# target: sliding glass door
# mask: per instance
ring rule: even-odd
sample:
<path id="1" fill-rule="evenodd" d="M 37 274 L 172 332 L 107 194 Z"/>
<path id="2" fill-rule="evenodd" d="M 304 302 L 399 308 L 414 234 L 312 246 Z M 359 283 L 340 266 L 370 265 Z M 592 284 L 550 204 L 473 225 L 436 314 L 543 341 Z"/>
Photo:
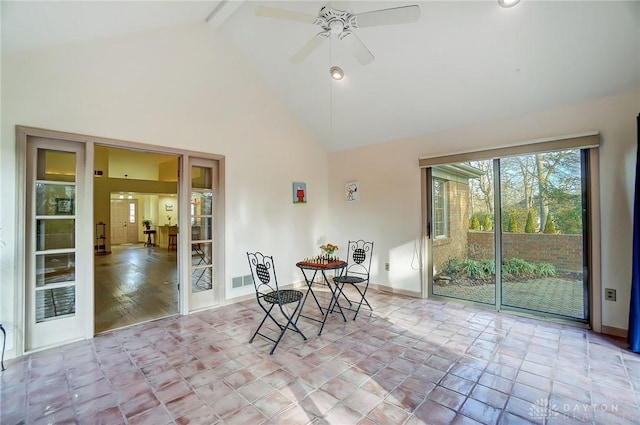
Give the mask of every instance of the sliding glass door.
<path id="1" fill-rule="evenodd" d="M 429 294 L 494 306 L 498 309 L 513 309 L 586 321 L 588 317 L 588 295 L 586 265 L 587 172 L 586 150 L 567 149 L 499 158 L 434 165 L 427 172 L 429 240 L 432 266 Z"/>
<path id="2" fill-rule="evenodd" d="M 493 204 L 493 184 L 492 161 L 478 161 L 473 165 L 461 163 L 444 165 L 433 167 L 431 172 L 432 210 L 432 221 L 433 265 L 435 271 L 432 288 L 432 294 L 492 305 L 496 304 L 494 231 Z"/>
<path id="3" fill-rule="evenodd" d="M 500 159 L 500 208 L 502 212 L 502 263 L 501 267 L 502 305 L 512 307 L 586 320 L 586 308 L 587 290 L 583 270 L 585 262 L 584 236 L 586 204 L 581 151 L 575 149 L 555 152 L 547 152 Z"/>

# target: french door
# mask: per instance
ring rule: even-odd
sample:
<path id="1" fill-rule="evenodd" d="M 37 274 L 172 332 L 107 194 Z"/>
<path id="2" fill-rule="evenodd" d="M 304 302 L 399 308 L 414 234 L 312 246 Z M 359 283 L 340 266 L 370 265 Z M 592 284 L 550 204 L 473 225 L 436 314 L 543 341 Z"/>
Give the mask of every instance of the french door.
<path id="1" fill-rule="evenodd" d="M 25 290 L 26 328 L 25 349 L 29 351 L 85 337 L 87 305 L 84 301 L 89 281 L 87 264 L 91 263 L 93 253 L 91 249 L 80 249 L 83 245 L 78 236 L 79 223 L 84 223 L 87 214 L 82 207 L 84 188 L 84 166 L 85 144 L 47 139 L 34 138 L 27 141 L 26 239 L 25 248 L 26 269 Z"/>
<path id="2" fill-rule="evenodd" d="M 216 192 L 218 171 L 217 166 L 217 161 L 195 158 L 190 158 L 190 175 L 191 184 L 190 207 L 190 259 L 189 312 L 217 305 L 220 301 L 220 293 L 219 282 L 216 282 L 214 240 L 214 212 L 218 201 Z"/>
<path id="3" fill-rule="evenodd" d="M 582 321 L 589 320 L 588 261 L 588 149 L 564 149 L 488 159 L 433 165 L 427 172 L 428 203 L 427 210 L 429 227 L 428 240 L 431 259 L 429 295 L 453 298 L 493 306 L 498 309 L 509 309 Z"/>

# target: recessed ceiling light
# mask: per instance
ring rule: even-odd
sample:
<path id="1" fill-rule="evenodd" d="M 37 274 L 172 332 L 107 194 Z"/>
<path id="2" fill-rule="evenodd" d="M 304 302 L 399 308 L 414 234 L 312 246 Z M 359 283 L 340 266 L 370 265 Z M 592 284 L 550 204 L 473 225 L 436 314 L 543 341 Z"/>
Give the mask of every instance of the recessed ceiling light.
<path id="1" fill-rule="evenodd" d="M 340 80 L 344 78 L 344 72 L 341 68 L 337 66 L 334 66 L 330 68 L 330 74 L 332 78 L 336 80 Z"/>
<path id="2" fill-rule="evenodd" d="M 509 8 L 514 6 L 520 2 L 520 0 L 498 0 L 498 4 L 502 7 L 505 8 Z"/>

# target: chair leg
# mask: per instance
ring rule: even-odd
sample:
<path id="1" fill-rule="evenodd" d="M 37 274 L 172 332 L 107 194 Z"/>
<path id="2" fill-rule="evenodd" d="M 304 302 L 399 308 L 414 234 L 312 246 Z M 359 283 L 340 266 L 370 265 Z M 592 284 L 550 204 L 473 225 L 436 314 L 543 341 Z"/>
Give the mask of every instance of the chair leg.
<path id="1" fill-rule="evenodd" d="M 371 311 L 373 311 L 372 307 L 370 305 L 366 299 L 365 297 L 368 287 L 369 282 L 367 281 L 363 291 L 361 291 L 359 287 L 355 284 L 353 285 L 361 296 L 361 299 L 356 310 L 353 320 L 355 320 L 363 303 L 364 303 L 368 306 Z"/>
<path id="2" fill-rule="evenodd" d="M 258 335 L 259 331 L 268 317 L 271 317 L 270 313 L 274 306 L 273 303 L 271 306 L 268 311 L 260 304 L 262 308 L 266 313 L 260 324 L 251 338 L 249 342 L 252 343 L 256 335 Z"/>
<path id="3" fill-rule="evenodd" d="M 287 330 L 288 329 L 294 330 L 302 336 L 306 342 L 307 338 L 300 330 L 294 322 L 293 324 L 293 318 L 300 305 L 300 301 L 298 301 L 298 304 L 294 310 L 294 313 L 290 316 L 285 312 L 283 307 L 284 306 L 280 305 L 280 309 L 285 318 L 288 318 L 286 326 L 279 325 L 281 329 L 281 332 L 270 353 L 271 356 L 277 347 L 282 338 Z M 288 327 L 291 325 L 294 327 L 292 328 Z"/>
<path id="4" fill-rule="evenodd" d="M 342 295 L 344 299 L 348 302 L 350 307 L 353 305 L 352 301 L 347 297 L 343 290 L 345 283 L 336 283 L 336 289 L 339 293 L 337 297 L 335 298 L 339 298 L 340 295 Z"/>

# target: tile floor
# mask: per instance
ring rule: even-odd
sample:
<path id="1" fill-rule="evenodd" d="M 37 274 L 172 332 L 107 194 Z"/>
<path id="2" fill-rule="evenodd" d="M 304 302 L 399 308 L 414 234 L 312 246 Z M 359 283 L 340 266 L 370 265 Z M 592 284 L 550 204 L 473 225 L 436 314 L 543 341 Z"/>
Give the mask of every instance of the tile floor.
<path id="1" fill-rule="evenodd" d="M 471 424 L 552 423 L 640 424 L 640 356 L 626 351 L 622 343 L 579 328 L 508 315 L 453 303 L 418 299 L 372 291 L 369 297 L 375 312 L 364 310 L 355 322 L 331 315 L 322 336 L 317 337 L 318 324 L 303 318 L 299 322 L 309 341 L 289 331 L 272 357 L 268 354 L 271 344 L 258 337 L 251 345 L 247 341 L 261 318 L 255 299 L 188 316 L 167 318 L 99 335 L 94 339 L 12 360 L 0 380 L 0 421 L 1 425 L 30 424 L 251 424 Z M 304 314 L 313 314 L 312 303 L 307 304 Z"/>

